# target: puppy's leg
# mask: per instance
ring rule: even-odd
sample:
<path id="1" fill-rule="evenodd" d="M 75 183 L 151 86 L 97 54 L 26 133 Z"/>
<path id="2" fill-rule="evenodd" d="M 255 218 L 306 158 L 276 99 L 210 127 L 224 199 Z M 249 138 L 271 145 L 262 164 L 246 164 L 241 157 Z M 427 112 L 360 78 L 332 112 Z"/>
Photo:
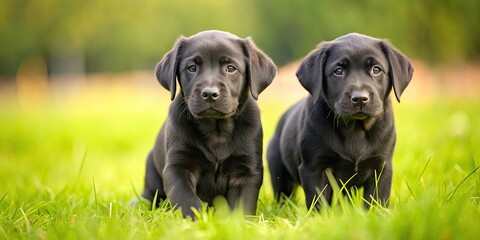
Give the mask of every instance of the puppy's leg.
<path id="1" fill-rule="evenodd" d="M 257 204 L 260 187 L 261 187 L 263 178 L 263 172 L 255 176 L 244 177 L 244 179 L 240 180 L 244 183 L 239 186 L 229 187 L 227 194 L 227 200 L 230 208 L 232 209 L 236 208 L 239 204 L 243 206 L 244 214 L 252 216 L 256 214 Z"/>
<path id="2" fill-rule="evenodd" d="M 194 208 L 198 210 L 202 208 L 202 202 L 199 197 L 195 193 L 194 187 L 196 184 L 193 180 L 189 172 L 182 166 L 170 165 L 167 164 L 164 169 L 163 174 L 165 181 L 165 189 L 172 204 L 176 208 L 180 208 L 184 217 L 190 217 L 194 218 L 193 212 L 191 208 Z M 171 161 L 174 162 L 180 162 L 178 161 Z"/>
<path id="3" fill-rule="evenodd" d="M 317 198 L 319 198 L 321 194 L 327 203 L 331 203 L 332 194 L 333 192 L 326 175 L 324 170 L 308 167 L 304 164 L 301 164 L 299 168 L 300 177 L 303 189 L 304 189 L 305 195 L 306 204 L 307 208 L 311 208 L 314 203 L 317 209 L 320 209 L 320 204 L 321 200 Z M 313 201 L 316 200 L 316 202 Z"/>
<path id="4" fill-rule="evenodd" d="M 282 197 L 291 197 L 294 187 L 294 181 L 289 173 L 283 163 L 282 156 L 279 147 L 279 141 L 277 137 L 274 137 L 271 141 L 268 147 L 267 152 L 267 158 L 268 164 L 271 180 L 274 195 L 277 201 L 280 201 Z"/>
<path id="5" fill-rule="evenodd" d="M 155 204 L 158 205 L 158 204 L 161 199 L 165 199 L 166 197 L 165 193 L 163 189 L 163 181 L 161 177 L 157 171 L 154 165 L 153 153 L 151 152 L 150 152 L 147 158 L 146 165 L 146 170 L 144 188 L 142 195 L 142 197 L 143 197 L 151 201 L 153 201 L 155 197 L 155 194 L 157 194 L 157 202 L 151 204 Z"/>
<path id="6" fill-rule="evenodd" d="M 367 209 L 370 207 L 370 203 L 377 202 L 383 206 L 388 208 L 389 203 L 389 199 L 391 190 L 392 176 L 392 166 L 387 162 L 383 168 L 384 169 L 375 169 L 375 174 L 371 178 L 364 186 L 364 199 L 368 202 L 364 204 Z"/>

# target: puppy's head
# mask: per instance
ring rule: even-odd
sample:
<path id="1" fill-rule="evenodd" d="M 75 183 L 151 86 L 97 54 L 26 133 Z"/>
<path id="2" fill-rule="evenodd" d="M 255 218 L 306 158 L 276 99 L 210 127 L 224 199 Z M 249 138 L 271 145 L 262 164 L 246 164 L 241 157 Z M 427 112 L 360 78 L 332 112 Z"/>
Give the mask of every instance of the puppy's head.
<path id="1" fill-rule="evenodd" d="M 257 48 L 250 38 L 242 39 L 230 33 L 219 31 L 204 31 L 188 38 L 180 37 L 172 48 L 156 66 L 156 76 L 161 85 L 171 92 L 171 99 L 175 99 L 177 79 L 180 86 L 182 96 L 185 100 L 190 111 L 196 118 L 226 118 L 237 114 L 249 93 L 254 99 L 258 99 L 258 95 L 271 83 L 276 73 L 276 67 L 270 58 Z"/>
<path id="2" fill-rule="evenodd" d="M 349 34 L 328 42 L 323 42 L 304 59 L 297 71 L 297 76 L 303 87 L 309 92 L 316 103 L 322 97 L 337 115 L 346 118 L 363 120 L 377 117 L 383 113 L 384 105 L 393 87 L 398 102 L 402 93 L 411 80 L 413 72 L 413 67 L 408 59 L 386 41 L 358 34 Z"/>

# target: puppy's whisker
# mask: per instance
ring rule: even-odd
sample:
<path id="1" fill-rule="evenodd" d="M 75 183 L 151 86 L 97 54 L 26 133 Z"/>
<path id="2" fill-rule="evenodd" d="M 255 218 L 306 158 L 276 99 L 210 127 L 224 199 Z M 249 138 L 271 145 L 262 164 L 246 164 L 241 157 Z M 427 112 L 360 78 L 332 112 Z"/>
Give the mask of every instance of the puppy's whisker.
<path id="1" fill-rule="evenodd" d="M 332 113 L 332 109 L 329 109 L 329 111 L 327 115 L 327 117 L 328 119 L 331 113 Z"/>
<path id="2" fill-rule="evenodd" d="M 341 116 L 335 113 L 334 118 L 334 127 L 337 128 L 339 127 L 339 124 Z"/>

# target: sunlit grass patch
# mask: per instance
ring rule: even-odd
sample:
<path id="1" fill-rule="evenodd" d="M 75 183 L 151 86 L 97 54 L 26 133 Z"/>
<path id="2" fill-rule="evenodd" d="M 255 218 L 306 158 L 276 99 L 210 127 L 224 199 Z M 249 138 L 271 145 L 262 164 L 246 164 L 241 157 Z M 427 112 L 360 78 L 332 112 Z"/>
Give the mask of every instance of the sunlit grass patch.
<path id="1" fill-rule="evenodd" d="M 221 199 L 214 208 L 205 208 L 198 212 L 198 221 L 187 220 L 166 201 L 154 209 L 147 203 L 133 204 L 143 187 L 145 158 L 166 115 L 169 102 L 167 93 L 159 89 L 140 93 L 113 86 L 111 92 L 106 84 L 102 89 L 95 89 L 73 96 L 64 102 L 53 99 L 39 105 L 35 111 L 23 111 L 14 101 L 0 106 L 0 238 L 75 239 L 119 238 L 124 239 L 162 238 L 171 239 L 312 239 L 317 238 L 342 239 L 475 239 L 480 232 L 477 226 L 480 213 L 480 174 L 479 167 L 480 117 L 480 100 L 460 101 L 445 99 L 417 102 L 407 101 L 394 105 L 397 130 L 397 143 L 393 162 L 394 168 L 392 195 L 388 210 L 374 205 L 370 210 L 364 209 L 361 189 L 348 195 L 338 194 L 333 204 L 318 212 L 306 207 L 302 190 L 298 190 L 296 196 L 279 205 L 274 199 L 267 170 L 260 194 L 257 215 L 251 218 L 244 218 L 240 212 L 230 212 Z M 264 148 L 269 141 L 278 118 L 293 102 L 280 97 L 259 99 L 264 129 Z"/>

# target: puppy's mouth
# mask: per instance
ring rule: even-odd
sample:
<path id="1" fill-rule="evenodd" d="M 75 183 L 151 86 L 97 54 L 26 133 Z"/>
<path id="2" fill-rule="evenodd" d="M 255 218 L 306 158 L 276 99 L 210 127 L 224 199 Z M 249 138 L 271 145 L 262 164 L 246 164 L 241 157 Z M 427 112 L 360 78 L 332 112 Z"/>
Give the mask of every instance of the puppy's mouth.
<path id="1" fill-rule="evenodd" d="M 366 120 L 370 118 L 376 118 L 380 115 L 382 114 L 381 108 L 379 106 L 373 105 L 366 106 L 360 107 L 351 106 L 350 104 L 345 104 L 339 103 L 334 106 L 335 112 L 336 112 L 338 116 L 343 116 L 341 117 L 357 120 Z"/>
<path id="2" fill-rule="evenodd" d="M 365 110 L 365 109 L 356 108 L 358 109 L 353 109 L 337 108 L 337 115 L 342 117 L 344 118 L 356 120 L 365 120 L 369 118 L 374 117 L 375 114 L 370 113 L 372 112 L 366 111 Z"/>
<path id="3" fill-rule="evenodd" d="M 351 118 L 358 120 L 364 120 L 371 117 L 369 114 L 362 112 L 358 112 L 353 114 L 352 113 Z"/>
<path id="4" fill-rule="evenodd" d="M 192 100 L 188 101 L 188 108 L 195 118 L 202 119 L 210 118 L 213 119 L 224 119 L 232 117 L 236 112 L 238 105 L 231 101 L 223 99 L 218 99 L 214 102 L 209 102 Z"/>
<path id="5" fill-rule="evenodd" d="M 209 108 L 207 109 L 202 111 L 194 114 L 194 116 L 201 119 L 204 118 L 219 119 L 223 119 L 231 117 L 234 113 L 235 112 L 231 112 L 227 113 L 217 110 L 213 108 Z"/>

